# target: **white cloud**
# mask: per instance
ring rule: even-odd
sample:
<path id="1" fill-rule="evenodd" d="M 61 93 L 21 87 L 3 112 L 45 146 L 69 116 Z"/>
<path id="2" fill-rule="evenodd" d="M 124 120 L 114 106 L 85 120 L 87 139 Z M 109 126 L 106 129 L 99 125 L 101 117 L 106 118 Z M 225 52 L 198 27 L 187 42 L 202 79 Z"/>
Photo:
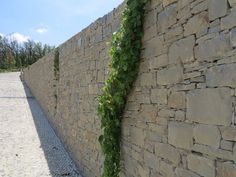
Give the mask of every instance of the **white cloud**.
<path id="1" fill-rule="evenodd" d="M 1 32 L 0 35 L 2 38 L 4 36 Z"/>
<path id="2" fill-rule="evenodd" d="M 47 32 L 48 30 L 48 29 L 41 27 L 42 28 L 37 28 L 35 31 L 40 34 L 43 34 Z"/>
<path id="3" fill-rule="evenodd" d="M 16 42 L 22 43 L 26 42 L 31 38 L 28 36 L 26 36 L 17 32 L 16 33 L 12 33 L 12 34 L 6 36 L 8 39 L 18 41 Z"/>

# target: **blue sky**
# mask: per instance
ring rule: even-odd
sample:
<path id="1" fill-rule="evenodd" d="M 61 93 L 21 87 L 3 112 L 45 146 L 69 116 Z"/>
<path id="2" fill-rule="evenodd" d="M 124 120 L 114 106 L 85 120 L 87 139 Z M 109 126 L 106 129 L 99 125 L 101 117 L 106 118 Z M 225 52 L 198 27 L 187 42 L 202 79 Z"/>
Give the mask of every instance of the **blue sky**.
<path id="1" fill-rule="evenodd" d="M 123 2 L 123 0 L 4 0 L 1 2 L 0 21 L 0 35 L 4 36 L 9 35 L 16 39 L 20 42 L 30 39 L 40 42 L 48 44 L 57 46 L 65 41 L 80 31 L 98 18 L 101 17 Z"/>

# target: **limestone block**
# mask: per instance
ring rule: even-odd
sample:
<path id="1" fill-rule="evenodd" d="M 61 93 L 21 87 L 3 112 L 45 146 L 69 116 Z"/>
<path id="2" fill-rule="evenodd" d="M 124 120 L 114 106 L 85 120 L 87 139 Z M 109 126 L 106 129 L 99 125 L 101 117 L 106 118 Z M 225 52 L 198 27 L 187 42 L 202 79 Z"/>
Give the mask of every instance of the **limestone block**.
<path id="1" fill-rule="evenodd" d="M 150 63 L 149 68 L 152 69 L 158 69 L 158 68 L 167 66 L 168 62 L 168 55 L 166 54 L 164 54 L 157 57 L 154 57 L 150 59 Z"/>
<path id="2" fill-rule="evenodd" d="M 210 0 L 208 1 L 209 13 L 209 20 L 212 21 L 216 19 L 217 18 L 225 16 L 227 12 L 227 0 Z"/>
<path id="3" fill-rule="evenodd" d="M 225 17 L 221 19 L 221 28 L 222 30 L 229 29 L 235 26 L 236 26 L 236 8 L 233 8 L 230 13 L 230 14 Z"/>
<path id="4" fill-rule="evenodd" d="M 236 141 L 236 128 L 232 127 L 221 127 L 221 130 L 220 128 L 222 136 L 224 140 L 235 141 Z"/>
<path id="5" fill-rule="evenodd" d="M 212 60 L 221 58 L 230 48 L 229 37 L 223 34 L 221 34 L 212 39 L 200 42 L 198 46 L 196 46 L 194 52 L 195 50 L 195 57 L 200 61 L 212 61 Z"/>
<path id="6" fill-rule="evenodd" d="M 236 165 L 231 163 L 232 162 L 217 162 L 217 177 L 235 177 L 236 175 Z"/>
<path id="7" fill-rule="evenodd" d="M 151 92 L 151 101 L 152 103 L 167 104 L 167 90 L 165 89 L 152 89 Z"/>
<path id="8" fill-rule="evenodd" d="M 136 145 L 143 146 L 144 144 L 144 140 L 145 138 L 143 130 L 139 128 L 134 127 L 130 127 L 130 133 L 131 143 L 134 143 Z"/>
<path id="9" fill-rule="evenodd" d="M 231 103 L 230 89 L 226 88 L 211 89 L 207 88 L 208 89 L 202 89 L 190 91 L 187 95 L 187 111 L 186 118 L 191 121 L 205 124 L 222 125 L 230 125 L 231 121 L 232 112 Z"/>
<path id="10" fill-rule="evenodd" d="M 222 87 L 226 86 L 236 88 L 236 68 L 236 63 L 231 63 L 233 64 L 228 64 L 216 66 L 209 69 L 206 73 L 206 83 L 208 87 Z"/>
<path id="11" fill-rule="evenodd" d="M 143 43 L 143 47 L 144 49 L 142 53 L 142 57 L 144 58 L 148 58 L 161 55 L 164 49 L 164 39 L 163 34 L 162 36 L 158 36 L 151 39 Z"/>
<path id="12" fill-rule="evenodd" d="M 236 47 L 236 28 L 233 28 L 230 32 L 230 42 L 232 47 Z"/>
<path id="13" fill-rule="evenodd" d="M 221 137 L 221 135 L 219 129 L 218 130 L 217 126 L 206 125 L 202 124 L 199 124 L 194 127 L 194 138 L 196 143 L 198 144 L 202 144 L 211 146 L 215 148 L 218 148 L 220 143 Z"/>
<path id="14" fill-rule="evenodd" d="M 192 35 L 188 37 L 180 40 L 172 44 L 169 49 L 169 63 L 177 63 L 181 61 L 184 63 L 190 62 L 194 60 L 193 50 L 195 42 L 195 37 Z"/>
<path id="15" fill-rule="evenodd" d="M 231 141 L 221 140 L 221 143 L 220 148 L 225 150 L 232 151 L 233 149 L 233 145 L 235 144 Z"/>
<path id="16" fill-rule="evenodd" d="M 180 153 L 172 146 L 168 144 L 160 143 L 156 143 L 155 150 L 155 154 L 160 157 L 168 160 L 172 162 L 176 165 L 178 165 L 181 159 L 180 157 Z"/>
<path id="17" fill-rule="evenodd" d="M 144 151 L 144 160 L 145 166 L 147 166 L 153 169 L 156 169 L 158 167 L 159 163 L 159 161 L 156 155 L 147 151 Z"/>
<path id="18" fill-rule="evenodd" d="M 208 28 L 209 24 L 208 16 L 207 12 L 203 11 L 205 12 L 201 12 L 200 14 L 196 15 L 189 19 L 187 23 L 184 27 L 184 36 L 186 36 L 200 32 L 201 32 Z"/>
<path id="19" fill-rule="evenodd" d="M 170 122 L 168 125 L 168 143 L 176 147 L 186 149 L 191 149 L 191 148 L 193 144 L 193 126 L 190 124 L 183 123 L 177 122 Z"/>
<path id="20" fill-rule="evenodd" d="M 236 0 L 228 0 L 231 7 L 232 7 L 236 6 Z"/>
<path id="21" fill-rule="evenodd" d="M 169 6 L 168 5 L 173 3 L 177 1 L 178 0 L 163 0 L 163 7 Z"/>
<path id="22" fill-rule="evenodd" d="M 208 159 L 204 157 L 199 156 L 191 154 L 187 156 L 187 158 L 188 168 L 193 171 L 200 175 L 207 177 L 215 177 L 215 164 L 213 160 Z"/>
<path id="23" fill-rule="evenodd" d="M 192 14 L 196 14 L 201 12 L 207 10 L 208 6 L 207 2 L 208 4 L 208 1 L 202 1 L 202 2 L 193 7 L 193 9 L 191 11 Z"/>
<path id="24" fill-rule="evenodd" d="M 182 81 L 183 79 L 183 69 L 181 65 L 176 65 L 174 66 L 173 66 L 169 68 L 161 70 L 157 72 L 157 84 L 160 85 L 165 85 L 174 84 Z"/>
<path id="25" fill-rule="evenodd" d="M 151 86 L 155 85 L 156 81 L 153 74 L 151 73 L 142 73 L 140 81 L 141 86 Z"/>
<path id="26" fill-rule="evenodd" d="M 160 168 L 159 166 L 160 170 L 160 173 L 164 175 L 162 176 L 173 177 L 174 177 L 174 170 L 173 166 L 172 166 L 169 164 L 163 161 L 160 161 Z"/>
<path id="27" fill-rule="evenodd" d="M 177 22 L 177 17 L 176 19 L 177 13 L 176 8 L 176 4 L 172 4 L 174 5 L 171 5 L 167 7 L 160 13 L 159 12 L 158 19 L 158 27 L 159 27 L 161 32 L 162 32 L 166 31 L 164 30 L 171 26 Z"/>
<path id="28" fill-rule="evenodd" d="M 171 118 L 169 117 L 174 117 L 174 112 L 175 114 L 174 110 L 162 109 L 158 111 L 158 116 L 162 117 Z"/>
<path id="29" fill-rule="evenodd" d="M 175 120 L 182 121 L 186 120 L 185 119 L 185 111 L 184 111 L 179 110 L 175 112 Z"/>
<path id="30" fill-rule="evenodd" d="M 157 109 L 154 105 L 150 104 L 143 104 L 142 106 L 141 104 L 141 109 L 139 114 L 138 117 L 143 121 L 150 122 L 154 122 L 156 120 L 157 114 Z"/>
<path id="31" fill-rule="evenodd" d="M 178 177 L 200 177 L 200 176 L 188 170 L 181 168 L 177 167 L 175 171 L 175 172 L 177 176 Z"/>
<path id="32" fill-rule="evenodd" d="M 168 106 L 172 108 L 180 109 L 184 109 L 185 107 L 185 92 L 172 92 L 169 97 L 168 100 Z"/>

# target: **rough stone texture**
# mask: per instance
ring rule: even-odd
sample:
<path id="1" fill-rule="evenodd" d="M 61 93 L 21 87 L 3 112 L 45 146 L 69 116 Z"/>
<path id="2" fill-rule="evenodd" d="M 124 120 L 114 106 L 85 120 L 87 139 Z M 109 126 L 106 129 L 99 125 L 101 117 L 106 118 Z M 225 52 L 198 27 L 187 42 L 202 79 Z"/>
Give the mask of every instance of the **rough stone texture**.
<path id="1" fill-rule="evenodd" d="M 210 2 L 206 0 L 151 0 L 147 7 L 144 23 L 144 36 L 142 42 L 141 61 L 137 79 L 134 83 L 134 87 L 128 97 L 122 124 L 121 158 L 123 168 L 121 177 L 154 177 L 159 176 L 168 177 L 172 176 L 185 177 L 215 176 L 211 165 L 230 161 L 234 166 L 236 161 L 236 150 L 234 133 L 236 120 L 235 109 L 236 90 L 235 85 L 235 71 L 236 55 L 234 33 L 236 7 L 233 0 L 228 1 L 227 13 L 223 16 L 225 12 L 225 0 L 215 0 Z M 97 177 L 101 175 L 103 158 L 99 144 L 97 140 L 101 132 L 100 127 L 100 119 L 97 115 L 97 96 L 101 94 L 101 89 L 108 75 L 109 51 L 112 33 L 116 31 L 120 24 L 122 6 L 101 18 L 60 46 L 60 78 L 58 82 L 54 81 L 53 64 L 54 54 L 52 53 L 23 71 L 25 80 L 42 106 L 50 121 L 80 170 L 85 177 Z M 218 9 L 220 3 L 223 6 Z M 222 137 L 218 134 L 219 129 Z M 56 101 L 55 93 L 58 97 Z M 211 14 L 209 23 L 209 14 Z"/>
<path id="2" fill-rule="evenodd" d="M 155 148 L 155 152 L 158 156 L 164 158 L 162 159 L 166 159 L 172 162 L 177 165 L 178 165 L 181 159 L 180 158 L 180 153 L 172 146 L 167 144 L 161 143 L 157 143 Z"/>
<path id="3" fill-rule="evenodd" d="M 236 17 L 235 19 L 236 15 L 236 8 L 232 8 L 234 9 L 231 9 L 231 11 L 229 15 L 221 19 L 221 29 L 223 30 L 231 28 L 235 26 L 236 26 Z"/>
<path id="4" fill-rule="evenodd" d="M 168 99 L 168 106 L 172 108 L 183 109 L 185 108 L 185 93 L 183 92 L 174 92 L 172 93 L 171 93 Z"/>
<path id="5" fill-rule="evenodd" d="M 209 5 L 208 3 L 209 11 L 209 20 L 211 21 L 216 19 L 217 18 L 225 16 L 227 12 L 227 0 L 209 0 Z"/>
<path id="6" fill-rule="evenodd" d="M 226 86 L 236 88 L 236 71 L 235 73 L 236 67 L 236 63 L 232 63 L 234 64 L 228 64 L 212 67 L 206 72 L 206 82 L 208 87 L 214 87 L 218 86 L 219 87 L 224 87 Z"/>
<path id="7" fill-rule="evenodd" d="M 223 34 L 218 36 L 217 36 L 214 38 L 209 40 L 205 40 L 200 43 L 199 44 L 199 45 L 195 47 L 195 57 L 200 61 L 210 61 L 215 60 L 221 58 L 224 54 L 225 53 L 229 50 L 230 46 L 229 40 L 227 36 Z"/>
<path id="8" fill-rule="evenodd" d="M 200 175 L 208 177 L 215 177 L 215 168 L 214 161 L 200 156 L 194 155 L 191 155 L 187 156 L 187 158 L 188 168 L 193 171 L 199 174 Z"/>
<path id="9" fill-rule="evenodd" d="M 187 119 L 196 122 L 215 125 L 226 125 L 226 126 L 230 125 L 231 121 L 232 113 L 231 103 L 230 90 L 226 88 L 221 88 L 217 89 L 208 89 L 196 90 L 192 91 L 187 94 L 187 116 L 186 114 Z"/>
<path id="10" fill-rule="evenodd" d="M 178 177 L 200 177 L 200 176 L 188 170 L 180 168 L 176 168 L 175 172 L 177 176 Z"/>
<path id="11" fill-rule="evenodd" d="M 217 177 L 235 177 L 236 175 L 236 165 L 233 164 L 229 162 L 223 162 L 225 163 L 218 162 L 217 165 Z"/>
<path id="12" fill-rule="evenodd" d="M 232 47 L 236 47 L 236 28 L 233 28 L 230 32 L 230 39 L 231 45 Z"/>
<path id="13" fill-rule="evenodd" d="M 180 40 L 172 44 L 169 49 L 169 63 L 177 63 L 181 61 L 181 62 L 185 63 L 190 62 L 194 60 L 193 49 L 195 43 L 195 39 L 193 35 L 186 38 Z"/>
<path id="14" fill-rule="evenodd" d="M 181 123 L 175 122 L 170 122 L 168 125 L 168 140 L 169 144 L 173 145 L 173 146 L 185 149 L 191 149 L 191 148 L 193 144 L 193 126 L 190 124 Z"/>
<path id="15" fill-rule="evenodd" d="M 232 7 L 236 6 L 236 0 L 228 0 L 231 7 Z"/>
<path id="16" fill-rule="evenodd" d="M 177 17 L 176 4 L 172 4 L 174 5 L 171 5 L 167 7 L 159 14 L 158 15 L 158 27 L 159 27 L 161 32 L 164 32 L 166 28 L 170 27 L 171 26 L 176 23 L 177 20 L 176 15 Z"/>
<path id="17" fill-rule="evenodd" d="M 221 132 L 223 139 L 231 141 L 236 141 L 236 128 L 230 127 L 222 127 L 221 130 Z"/>
<path id="18" fill-rule="evenodd" d="M 200 32 L 204 31 L 208 26 L 208 16 L 207 12 L 203 12 L 199 14 L 195 16 L 194 16 L 188 20 L 187 24 L 184 27 L 184 35 L 186 36 Z"/>
<path id="19" fill-rule="evenodd" d="M 200 144 L 208 145 L 213 147 L 215 148 L 219 148 L 220 141 L 221 139 L 221 135 L 219 129 L 215 126 L 200 124 L 199 124 L 194 127 L 193 135 L 194 134 L 195 143 Z"/>
<path id="20" fill-rule="evenodd" d="M 171 68 L 161 70 L 157 72 L 157 85 L 165 85 L 174 84 L 179 82 L 182 81 L 183 77 L 183 67 L 182 69 L 181 65 L 176 65 L 178 66 L 170 67 Z"/>

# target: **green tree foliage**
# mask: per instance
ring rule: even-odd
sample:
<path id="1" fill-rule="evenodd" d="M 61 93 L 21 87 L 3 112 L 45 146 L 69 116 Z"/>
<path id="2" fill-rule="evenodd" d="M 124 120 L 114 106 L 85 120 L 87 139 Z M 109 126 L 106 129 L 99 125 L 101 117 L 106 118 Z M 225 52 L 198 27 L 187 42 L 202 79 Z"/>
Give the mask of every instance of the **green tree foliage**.
<path id="1" fill-rule="evenodd" d="M 45 44 L 46 45 L 43 45 L 39 42 L 35 42 L 31 40 L 29 40 L 23 44 L 19 43 L 15 40 L 13 40 L 7 37 L 4 37 L 0 36 L 0 70 L 4 70 L 17 69 L 24 67 L 28 67 L 27 66 L 32 64 L 44 56 L 55 48 L 55 47 L 50 46 Z"/>
<path id="2" fill-rule="evenodd" d="M 121 28 L 113 36 L 111 45 L 112 45 L 110 52 L 111 58 L 109 76 L 105 83 L 102 95 L 98 99 L 99 104 L 98 109 L 98 114 L 101 119 L 101 127 L 103 132 L 99 139 L 105 158 L 103 172 L 102 177 L 118 177 L 121 169 L 120 164 L 120 150 L 121 130 L 121 126 L 122 116 L 126 103 L 126 99 L 131 89 L 138 72 L 140 55 L 142 44 L 141 42 L 143 34 L 143 19 L 145 10 L 145 6 L 148 0 L 126 0 L 126 7 L 122 15 L 122 21 Z"/>

